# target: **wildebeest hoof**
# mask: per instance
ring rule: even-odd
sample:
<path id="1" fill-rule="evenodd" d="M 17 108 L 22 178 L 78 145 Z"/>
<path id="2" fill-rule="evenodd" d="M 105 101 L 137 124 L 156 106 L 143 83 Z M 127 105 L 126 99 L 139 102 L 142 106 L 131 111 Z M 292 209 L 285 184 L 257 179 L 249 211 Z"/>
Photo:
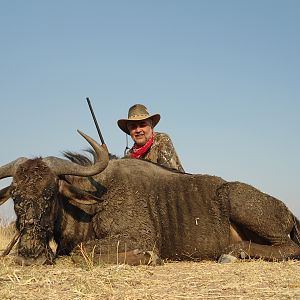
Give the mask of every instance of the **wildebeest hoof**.
<path id="1" fill-rule="evenodd" d="M 218 262 L 219 263 L 223 263 L 221 264 L 228 263 L 232 263 L 238 260 L 237 259 L 235 256 L 228 254 L 223 254 L 219 257 Z"/>
<path id="2" fill-rule="evenodd" d="M 240 256 L 241 259 L 246 259 L 247 258 L 247 254 L 243 251 L 241 249 Z"/>
<path id="3" fill-rule="evenodd" d="M 158 265 L 162 265 L 164 264 L 163 261 L 155 252 L 151 251 L 145 251 L 144 254 L 145 257 L 148 262 L 147 261 L 147 265 L 157 266 Z"/>

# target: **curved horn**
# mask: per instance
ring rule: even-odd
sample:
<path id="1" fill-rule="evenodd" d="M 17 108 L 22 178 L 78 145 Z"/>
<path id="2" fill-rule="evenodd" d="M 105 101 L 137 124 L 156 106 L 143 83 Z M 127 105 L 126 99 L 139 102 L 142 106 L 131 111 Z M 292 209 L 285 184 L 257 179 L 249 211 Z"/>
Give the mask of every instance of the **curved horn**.
<path id="1" fill-rule="evenodd" d="M 51 170 L 57 175 L 64 175 L 87 176 L 92 176 L 97 174 L 103 171 L 107 167 L 109 160 L 109 156 L 107 148 L 105 144 L 101 146 L 89 136 L 78 130 L 77 130 L 79 134 L 83 136 L 92 147 L 94 149 L 97 158 L 95 164 L 90 166 L 84 166 L 62 159 L 55 157 L 47 157 L 42 160 L 51 168 Z"/>
<path id="2" fill-rule="evenodd" d="M 6 202 L 10 197 L 10 186 L 8 186 L 0 190 L 0 206 Z"/>
<path id="3" fill-rule="evenodd" d="M 17 168 L 18 167 L 20 163 L 21 163 L 28 159 L 24 157 L 21 157 L 1 167 L 0 168 L 0 180 L 4 178 L 11 177 L 13 177 Z"/>

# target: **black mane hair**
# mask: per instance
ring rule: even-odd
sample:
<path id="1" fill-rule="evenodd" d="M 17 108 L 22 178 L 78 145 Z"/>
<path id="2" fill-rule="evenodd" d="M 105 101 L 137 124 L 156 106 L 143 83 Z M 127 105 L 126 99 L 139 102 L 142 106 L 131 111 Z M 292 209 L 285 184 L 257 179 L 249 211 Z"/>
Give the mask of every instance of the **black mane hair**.
<path id="1" fill-rule="evenodd" d="M 95 163 L 96 159 L 96 155 L 95 151 L 91 148 L 90 148 L 83 150 L 92 156 L 92 158 L 91 159 L 88 155 L 84 155 L 79 153 L 69 151 L 65 151 L 63 152 L 63 156 L 75 163 L 81 165 L 86 165 L 84 166 L 92 165 Z M 119 159 L 119 157 L 113 154 L 109 153 L 109 159 L 111 160 L 115 159 Z"/>
<path id="2" fill-rule="evenodd" d="M 85 166 L 92 165 L 94 164 L 96 160 L 96 156 L 95 151 L 91 148 L 83 150 L 88 153 L 92 156 L 92 159 L 86 155 L 81 154 L 74 152 L 68 151 L 64 151 L 62 155 L 74 163 Z M 161 168 L 166 169 L 172 172 L 177 173 L 189 174 L 191 173 L 182 172 L 176 169 L 170 168 L 166 166 L 161 165 L 148 160 L 143 159 L 139 159 L 148 163 L 157 165 Z M 109 159 L 112 160 L 116 159 L 120 159 L 119 157 L 113 154 L 109 153 Z M 124 157 L 121 159 L 132 159 L 134 158 L 128 157 Z"/>

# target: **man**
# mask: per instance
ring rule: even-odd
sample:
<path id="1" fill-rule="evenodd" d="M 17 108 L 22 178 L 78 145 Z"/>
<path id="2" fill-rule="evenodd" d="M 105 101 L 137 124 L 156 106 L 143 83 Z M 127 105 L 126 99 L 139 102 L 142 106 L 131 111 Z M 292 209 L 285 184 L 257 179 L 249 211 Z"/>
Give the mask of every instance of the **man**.
<path id="1" fill-rule="evenodd" d="M 134 143 L 133 147 L 128 152 L 126 156 L 139 159 L 143 159 L 183 172 L 184 170 L 170 138 L 167 134 L 164 133 L 154 132 L 154 128 L 158 123 L 160 119 L 160 115 L 158 114 L 150 115 L 144 105 L 140 104 L 135 104 L 128 110 L 128 119 L 122 119 L 118 120 L 118 127 L 127 134 L 130 135 Z"/>

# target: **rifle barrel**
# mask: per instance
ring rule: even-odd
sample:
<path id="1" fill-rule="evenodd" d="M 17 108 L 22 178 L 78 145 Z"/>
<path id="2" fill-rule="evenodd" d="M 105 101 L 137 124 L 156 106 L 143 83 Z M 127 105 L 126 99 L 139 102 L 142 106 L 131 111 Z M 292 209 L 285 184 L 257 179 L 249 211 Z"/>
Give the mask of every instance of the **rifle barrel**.
<path id="1" fill-rule="evenodd" d="M 99 127 L 98 123 L 93 110 L 89 97 L 86 97 L 87 102 L 93 118 L 96 128 L 102 144 L 105 144 L 104 140 Z"/>

